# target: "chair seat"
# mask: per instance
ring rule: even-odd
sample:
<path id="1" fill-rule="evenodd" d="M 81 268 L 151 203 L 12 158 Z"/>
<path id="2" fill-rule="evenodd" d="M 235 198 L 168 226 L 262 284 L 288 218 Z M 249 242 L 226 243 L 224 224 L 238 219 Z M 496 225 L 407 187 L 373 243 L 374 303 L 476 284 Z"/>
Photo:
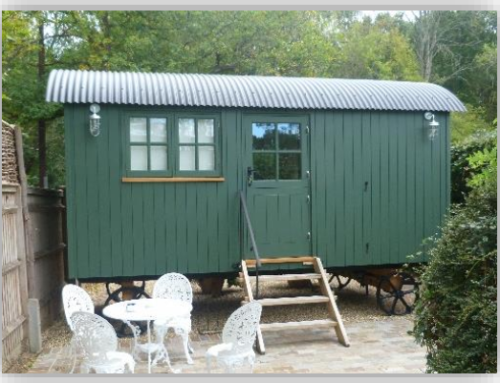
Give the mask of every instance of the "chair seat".
<path id="1" fill-rule="evenodd" d="M 117 372 L 123 370 L 125 366 L 129 366 L 128 367 L 132 373 L 134 372 L 135 364 L 133 357 L 129 354 L 125 352 L 114 351 L 110 351 L 106 353 L 106 358 L 99 358 L 98 356 L 84 360 L 83 364 L 90 368 L 94 369 L 99 373 L 112 373 Z"/>
<path id="2" fill-rule="evenodd" d="M 160 330 L 164 331 L 170 328 L 176 328 L 183 329 L 189 333 L 191 329 L 191 320 L 190 316 L 185 316 L 183 317 L 174 317 L 166 319 L 159 319 L 154 321 L 154 326 L 156 330 Z"/>
<path id="3" fill-rule="evenodd" d="M 216 357 L 221 353 L 225 351 L 230 351 L 232 348 L 232 344 L 228 343 L 222 343 L 213 346 L 209 348 L 206 352 L 206 356 Z"/>

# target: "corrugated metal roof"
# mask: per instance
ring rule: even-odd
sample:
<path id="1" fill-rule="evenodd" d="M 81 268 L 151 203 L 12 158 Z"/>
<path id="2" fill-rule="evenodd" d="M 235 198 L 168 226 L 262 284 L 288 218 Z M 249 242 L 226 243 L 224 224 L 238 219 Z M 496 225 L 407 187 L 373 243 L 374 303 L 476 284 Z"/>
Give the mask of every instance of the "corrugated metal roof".
<path id="1" fill-rule="evenodd" d="M 150 105 L 233 107 L 307 109 L 337 109 L 429 111 L 466 111 L 464 105 L 454 94 L 442 87 L 434 84 L 414 82 L 314 78 L 187 74 L 79 71 L 71 70 L 53 70 L 50 74 L 46 95 L 47 102 L 76 103 L 100 103 Z"/>

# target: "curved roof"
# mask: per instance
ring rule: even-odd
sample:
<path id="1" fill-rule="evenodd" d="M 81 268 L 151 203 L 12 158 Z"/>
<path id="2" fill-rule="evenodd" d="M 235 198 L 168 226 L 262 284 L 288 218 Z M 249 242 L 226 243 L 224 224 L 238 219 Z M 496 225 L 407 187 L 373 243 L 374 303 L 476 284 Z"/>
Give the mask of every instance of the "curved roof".
<path id="1" fill-rule="evenodd" d="M 466 111 L 465 107 L 455 95 L 441 86 L 429 83 L 371 80 L 252 76 L 190 74 L 111 72 L 61 70 L 53 70 L 50 74 L 45 99 L 50 102 L 73 103 L 99 103 L 147 105 L 194 106 L 305 109 L 338 109 L 428 111 Z"/>

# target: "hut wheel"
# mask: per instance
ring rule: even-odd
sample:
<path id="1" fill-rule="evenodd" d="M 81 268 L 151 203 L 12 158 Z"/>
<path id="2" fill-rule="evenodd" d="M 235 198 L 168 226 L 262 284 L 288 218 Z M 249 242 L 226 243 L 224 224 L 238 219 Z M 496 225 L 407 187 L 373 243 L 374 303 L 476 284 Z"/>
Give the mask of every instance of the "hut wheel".
<path id="1" fill-rule="evenodd" d="M 121 286 L 111 292 L 111 282 L 106 282 L 106 289 L 108 296 L 103 307 L 105 307 L 112 302 L 120 302 L 124 300 L 130 299 L 151 298 L 145 291 L 145 282 L 144 280 L 140 286 L 136 286 L 132 283 L 122 284 L 118 285 Z M 107 318 L 110 323 L 112 324 L 116 331 L 118 337 L 132 337 L 133 335 L 131 329 L 124 322 Z M 145 333 L 147 327 L 145 322 L 134 322 L 139 328 L 141 334 Z"/>
<path id="2" fill-rule="evenodd" d="M 339 291 L 341 290 L 349 284 L 351 280 L 351 278 L 349 277 L 344 281 L 341 280 L 340 275 L 336 274 L 332 274 L 329 280 L 330 285 L 331 283 L 334 279 L 337 281 L 337 290 Z"/>
<path id="3" fill-rule="evenodd" d="M 389 315 L 403 315 L 411 313 L 417 293 L 417 284 L 414 278 L 410 275 L 406 273 L 397 273 L 393 275 L 385 275 L 380 277 L 376 294 L 377 301 L 379 308 Z"/>

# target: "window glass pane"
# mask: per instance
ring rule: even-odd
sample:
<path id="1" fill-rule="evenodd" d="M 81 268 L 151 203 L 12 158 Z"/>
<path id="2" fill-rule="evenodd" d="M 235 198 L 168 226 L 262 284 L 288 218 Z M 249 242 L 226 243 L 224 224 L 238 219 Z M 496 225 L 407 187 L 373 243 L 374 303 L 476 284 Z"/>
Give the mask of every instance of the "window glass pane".
<path id="1" fill-rule="evenodd" d="M 267 180 L 272 179 L 272 180 L 276 179 L 276 155 L 273 153 L 253 153 L 253 165 L 255 170 L 254 177 L 255 180 Z"/>
<path id="2" fill-rule="evenodd" d="M 213 143 L 214 141 L 214 120 L 212 119 L 199 119 L 198 122 L 198 143 Z"/>
<path id="3" fill-rule="evenodd" d="M 301 153 L 280 153 L 279 156 L 279 179 L 287 180 L 294 179 L 301 179 Z"/>
<path id="4" fill-rule="evenodd" d="M 179 119 L 179 142 L 182 143 L 195 143 L 195 120 L 193 119 Z"/>
<path id="5" fill-rule="evenodd" d="M 150 118 L 150 138 L 151 142 L 156 143 L 167 143 L 167 120 L 164 118 Z"/>
<path id="6" fill-rule="evenodd" d="M 215 170 L 215 151 L 213 146 L 199 146 L 198 148 L 198 152 L 199 170 L 201 170 L 210 171 Z"/>
<path id="7" fill-rule="evenodd" d="M 275 141 L 275 124 L 265 123 L 252 123 L 253 147 L 254 150 L 276 150 Z"/>
<path id="8" fill-rule="evenodd" d="M 193 146 L 179 146 L 179 170 L 183 171 L 187 171 L 196 170 L 195 161 L 195 147 Z"/>
<path id="9" fill-rule="evenodd" d="M 147 142 L 147 118 L 130 118 L 130 142 L 137 143 Z"/>
<path id="10" fill-rule="evenodd" d="M 292 123 L 278 123 L 278 132 L 279 150 L 300 150 L 301 146 L 300 145 L 300 125 Z"/>
<path id="11" fill-rule="evenodd" d="M 144 170 L 148 170 L 147 159 L 147 146 L 131 146 L 131 170 L 141 171 Z"/>
<path id="12" fill-rule="evenodd" d="M 167 170 L 167 147 L 165 146 L 151 146 L 150 149 L 150 153 L 151 169 L 149 170 Z"/>

